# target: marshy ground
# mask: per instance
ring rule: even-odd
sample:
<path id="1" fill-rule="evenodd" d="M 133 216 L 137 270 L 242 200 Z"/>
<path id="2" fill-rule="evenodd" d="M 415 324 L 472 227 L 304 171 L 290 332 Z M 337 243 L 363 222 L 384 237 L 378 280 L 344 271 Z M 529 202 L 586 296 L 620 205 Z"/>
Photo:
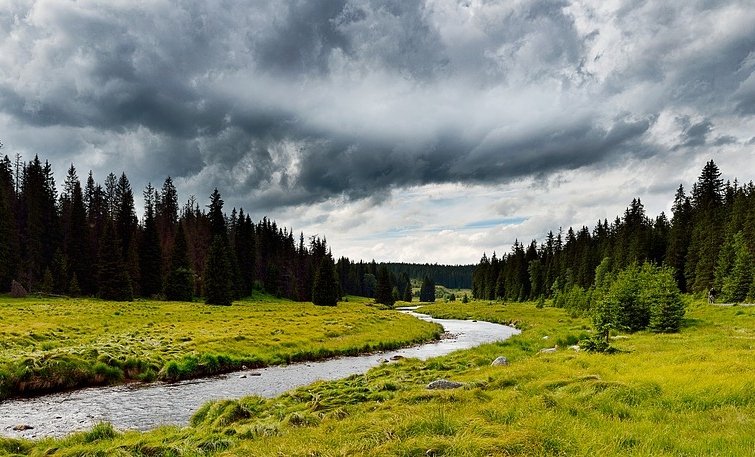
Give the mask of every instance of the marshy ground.
<path id="1" fill-rule="evenodd" d="M 755 358 L 755 308 L 711 306 L 690 298 L 682 333 L 662 335 L 643 332 L 616 337 L 612 344 L 620 351 L 611 355 L 576 352 L 567 348 L 589 332 L 589 319 L 568 316 L 562 309 L 537 309 L 533 303 L 509 304 L 483 302 L 438 304 L 424 307 L 419 311 L 439 317 L 467 318 L 507 323 L 515 320 L 524 333 L 508 340 L 425 361 L 409 359 L 372 369 L 366 374 L 298 389 L 271 400 L 254 397 L 208 403 L 195 414 L 190 427 L 166 427 L 145 433 L 116 431 L 106 424 L 61 440 L 27 441 L 0 439 L 0 450 L 21 455 L 152 455 L 201 456 L 284 455 L 288 456 L 383 455 L 428 456 L 555 455 L 752 455 L 755 451 Z M 451 390 L 427 390 L 426 383 L 441 378 L 465 383 L 463 388 Z M 510 360 L 507 366 L 490 366 L 491 361 L 501 354 Z M 541 349 L 559 346 L 554 353 L 540 353 Z"/>

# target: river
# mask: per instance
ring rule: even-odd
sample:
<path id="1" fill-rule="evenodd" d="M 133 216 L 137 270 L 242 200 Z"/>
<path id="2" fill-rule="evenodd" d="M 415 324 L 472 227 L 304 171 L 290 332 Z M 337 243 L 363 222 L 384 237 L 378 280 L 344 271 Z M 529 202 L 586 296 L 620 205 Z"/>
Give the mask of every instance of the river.
<path id="1" fill-rule="evenodd" d="M 165 424 L 186 425 L 194 412 L 206 401 L 256 395 L 267 397 L 275 397 L 291 389 L 307 385 L 319 380 L 333 380 L 364 372 L 396 356 L 426 359 L 447 354 L 451 352 L 505 339 L 520 332 L 516 328 L 480 321 L 440 319 L 404 310 L 420 319 L 441 324 L 446 333 L 442 340 L 408 348 L 359 356 L 342 357 L 315 362 L 301 363 L 228 373 L 223 375 L 172 383 L 134 384 L 89 388 L 37 397 L 7 400 L 0 403 L 0 434 L 11 437 L 40 438 L 50 436 L 63 436 L 72 432 L 91 428 L 96 423 L 106 421 L 121 430 L 129 429 L 146 430 Z M 34 427 L 26 430 L 14 430 L 20 425 Z"/>

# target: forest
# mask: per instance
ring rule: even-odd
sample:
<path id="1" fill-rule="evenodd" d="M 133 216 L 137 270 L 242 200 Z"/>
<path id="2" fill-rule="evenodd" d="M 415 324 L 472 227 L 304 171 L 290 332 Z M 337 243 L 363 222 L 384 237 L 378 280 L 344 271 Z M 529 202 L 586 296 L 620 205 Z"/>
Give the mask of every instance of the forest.
<path id="1" fill-rule="evenodd" d="M 499 257 L 494 253 L 490 258 L 485 253 L 473 272 L 473 294 L 475 298 L 490 300 L 526 301 L 545 297 L 554 299 L 556 306 L 589 306 L 590 294 L 595 287 L 596 269 L 608 274 L 616 274 L 633 265 L 651 264 L 670 268 L 679 291 L 696 294 L 711 292 L 717 300 L 725 302 L 740 302 L 755 297 L 755 283 L 753 279 L 753 256 L 755 252 L 755 186 L 752 182 L 742 185 L 737 180 L 724 182 L 718 167 L 712 160 L 707 162 L 689 194 L 680 184 L 673 199 L 671 220 L 664 212 L 653 218 L 647 215 L 640 198 L 634 199 L 621 217 L 616 216 L 615 221 L 599 220 L 592 230 L 585 226 L 576 230 L 571 227 L 565 233 L 560 229 L 555 235 L 551 230 L 540 244 L 535 240 L 526 245 L 517 240 L 509 253 Z"/>
<path id="2" fill-rule="evenodd" d="M 137 297 L 191 300 L 195 297 L 205 297 L 208 302 L 228 305 L 233 299 L 249 296 L 255 289 L 288 299 L 334 305 L 340 297 L 349 294 L 374 298 L 381 288 L 388 293 L 382 302 L 412 299 L 411 279 L 429 277 L 449 287 L 471 287 L 472 266 L 396 264 L 356 261 L 341 256 L 336 263 L 324 237 L 295 236 L 292 229 L 281 227 L 265 216 L 256 224 L 243 208 L 226 213 L 220 192 L 215 189 L 206 208 L 193 195 L 181 206 L 173 179 L 167 177 L 159 189 L 148 184 L 142 193 L 144 213 L 140 219 L 136 213 L 134 191 L 125 172 L 118 176 L 111 172 L 101 184 L 89 173 L 83 185 L 74 164 L 70 165 L 59 195 L 51 165 L 37 156 L 27 163 L 18 156 L 13 161 L 6 155 L 0 162 L 0 292 L 17 291 L 73 296 L 91 296 L 114 300 L 130 300 Z M 313 297 L 314 288 L 319 285 L 319 297 Z"/>

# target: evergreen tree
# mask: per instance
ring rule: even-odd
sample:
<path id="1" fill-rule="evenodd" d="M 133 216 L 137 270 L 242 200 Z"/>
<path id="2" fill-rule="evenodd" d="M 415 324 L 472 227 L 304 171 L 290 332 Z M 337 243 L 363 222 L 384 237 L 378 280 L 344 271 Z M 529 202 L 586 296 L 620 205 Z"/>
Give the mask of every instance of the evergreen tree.
<path id="1" fill-rule="evenodd" d="M 158 233 L 160 238 L 162 251 L 170 253 L 168 248 L 171 244 L 177 228 L 179 212 L 178 197 L 177 191 L 170 176 L 168 176 L 165 180 L 159 193 L 156 191 L 155 206 L 155 219 Z"/>
<path id="2" fill-rule="evenodd" d="M 753 269 L 751 253 L 745 242 L 744 236 L 742 232 L 737 232 L 734 237 L 734 241 L 732 247 L 734 253 L 734 257 L 731 268 L 722 281 L 721 294 L 721 298 L 727 302 L 742 302 L 748 297 L 748 293 L 753 280 L 752 268 Z"/>
<path id="3" fill-rule="evenodd" d="M 118 301 L 129 301 L 133 300 L 133 293 L 129 277 L 123 260 L 120 242 L 111 221 L 106 225 L 100 244 L 98 281 L 99 287 L 99 294 L 102 299 Z"/>
<path id="4" fill-rule="evenodd" d="M 138 266 L 138 257 L 135 253 L 129 254 L 129 250 L 134 249 L 135 252 L 136 244 L 134 240 L 138 223 L 136 215 L 133 192 L 129 180 L 123 172 L 115 188 L 113 221 L 114 221 L 117 235 L 122 246 L 124 259 L 131 256 L 133 262 Z M 131 280 L 137 280 L 133 276 Z"/>
<path id="5" fill-rule="evenodd" d="M 94 279 L 91 273 L 90 242 L 90 229 L 87 221 L 86 208 L 84 202 L 84 195 L 73 163 L 69 168 L 61 200 L 61 211 L 63 230 L 63 249 L 68 276 L 63 280 L 67 284 L 72 280 L 72 276 L 76 275 L 79 286 L 85 293 L 90 294 L 94 293 Z"/>
<path id="6" fill-rule="evenodd" d="M 236 257 L 238 262 L 240 285 L 240 292 L 241 296 L 247 296 L 251 295 L 254 281 L 255 267 L 255 259 L 256 255 L 255 250 L 255 243 L 254 226 L 249 216 L 244 214 L 242 209 L 237 220 L 234 240 Z M 306 253 L 297 255 L 306 257 Z M 303 297 L 298 298 L 303 300 Z"/>
<path id="7" fill-rule="evenodd" d="M 423 280 L 420 290 L 419 295 L 419 302 L 434 302 L 436 297 L 435 296 L 435 284 L 430 278 L 426 276 Z"/>
<path id="8" fill-rule="evenodd" d="M 144 192 L 145 215 L 143 232 L 140 240 L 139 253 L 139 262 L 141 293 L 143 296 L 150 297 L 161 292 L 163 288 L 161 267 L 162 261 L 162 255 L 161 248 L 155 215 L 155 190 L 149 183 Z"/>
<path id="9" fill-rule="evenodd" d="M 651 331 L 659 333 L 672 333 L 680 330 L 683 317 L 685 313 L 685 307 L 676 284 L 673 270 L 666 268 L 659 269 L 654 267 L 646 266 L 645 271 L 645 287 L 643 293 L 643 299 L 649 302 L 650 316 L 648 327 Z"/>
<path id="10" fill-rule="evenodd" d="M 697 292 L 705 291 L 714 285 L 715 271 L 715 265 L 723 239 L 722 209 L 724 192 L 723 191 L 723 182 L 720 178 L 721 172 L 712 160 L 705 165 L 696 184 L 693 188 L 693 205 L 694 211 L 692 235 L 687 261 L 687 284 L 691 286 L 691 290 Z"/>
<path id="11" fill-rule="evenodd" d="M 322 258 L 314 277 L 312 295 L 312 302 L 318 306 L 336 306 L 340 297 L 338 281 L 335 274 L 335 265 L 331 256 L 327 255 Z"/>
<path id="12" fill-rule="evenodd" d="M 171 267 L 165 285 L 165 291 L 166 299 L 176 301 L 192 301 L 193 297 L 194 283 L 194 275 L 191 269 L 187 253 L 187 248 L 186 239 L 182 225 L 178 223 L 178 227 L 175 234 L 175 241 L 171 258 Z"/>
<path id="13" fill-rule="evenodd" d="M 12 282 L 16 274 L 19 258 L 19 249 L 18 234 L 15 224 L 16 218 L 13 210 L 16 202 L 11 162 L 7 155 L 0 162 L 0 292 L 9 291 Z"/>
<path id="14" fill-rule="evenodd" d="M 231 267 L 228 261 L 227 252 L 227 244 L 219 234 L 214 239 L 209 252 L 204 272 L 205 303 L 214 305 L 227 306 L 231 306 L 233 295 L 232 284 L 230 272 Z"/>
<path id="15" fill-rule="evenodd" d="M 691 235 L 691 227 L 692 207 L 690 199 L 686 196 L 682 185 L 680 185 L 676 192 L 672 209 L 673 214 L 671 224 L 665 258 L 665 263 L 673 269 L 675 279 L 680 290 L 686 291 L 687 285 L 685 274 L 685 260 L 687 256 Z"/>
<path id="16" fill-rule="evenodd" d="M 376 288 L 375 289 L 375 301 L 390 307 L 395 303 L 392 293 L 393 288 L 390 279 L 390 275 L 386 266 L 381 266 L 378 271 Z"/>
<path id="17" fill-rule="evenodd" d="M 412 290 L 411 282 L 407 282 L 405 286 L 402 298 L 403 301 L 407 302 L 411 302 L 413 297 Z"/>

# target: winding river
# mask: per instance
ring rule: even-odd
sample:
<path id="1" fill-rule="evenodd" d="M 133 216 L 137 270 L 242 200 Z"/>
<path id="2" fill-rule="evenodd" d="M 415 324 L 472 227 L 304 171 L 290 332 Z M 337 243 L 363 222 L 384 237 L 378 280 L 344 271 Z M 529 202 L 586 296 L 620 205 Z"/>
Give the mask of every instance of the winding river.
<path id="1" fill-rule="evenodd" d="M 206 401 L 256 395 L 273 398 L 286 391 L 321 380 L 333 380 L 364 372 L 396 356 L 426 359 L 447 354 L 454 351 L 505 339 L 520 332 L 516 328 L 480 321 L 439 319 L 405 310 L 419 319 L 442 324 L 447 336 L 439 341 L 403 349 L 359 356 L 343 357 L 319 361 L 235 372 L 212 377 L 173 383 L 136 384 L 90 388 L 26 399 L 12 399 L 0 403 L 0 435 L 12 437 L 39 438 L 50 436 L 62 436 L 72 432 L 90 428 L 98 422 L 107 421 L 122 430 L 129 429 L 146 430 L 167 424 L 186 425 L 193 413 Z M 34 427 L 17 431 L 20 425 Z"/>

